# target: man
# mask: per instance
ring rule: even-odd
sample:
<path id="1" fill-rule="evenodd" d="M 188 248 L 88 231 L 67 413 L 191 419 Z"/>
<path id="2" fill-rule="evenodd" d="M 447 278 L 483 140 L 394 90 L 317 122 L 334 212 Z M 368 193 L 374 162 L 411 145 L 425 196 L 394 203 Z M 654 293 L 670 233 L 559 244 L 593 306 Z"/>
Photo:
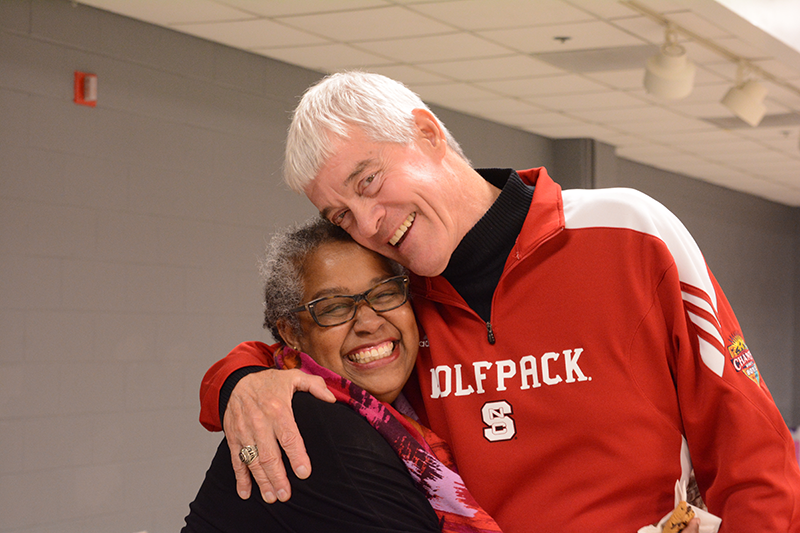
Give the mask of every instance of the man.
<path id="1" fill-rule="evenodd" d="M 287 141 L 284 179 L 295 190 L 304 192 L 325 218 L 347 230 L 358 242 L 403 264 L 416 274 L 413 284 L 417 317 L 427 337 L 417 365 L 417 382 L 406 391 L 431 427 L 451 445 L 463 479 L 481 504 L 506 532 L 607 530 L 632 531 L 659 520 L 673 505 L 675 480 L 687 481 L 693 468 L 709 510 L 723 519 L 723 531 L 800 531 L 800 476 L 790 435 L 747 348 L 733 312 L 690 235 L 674 216 L 654 200 L 632 190 L 561 190 L 542 169 L 473 171 L 454 139 L 414 93 L 390 79 L 365 73 L 334 74 L 307 91 L 295 112 Z M 274 433 L 302 479 L 311 469 L 287 411 L 292 391 L 320 385 L 272 371 L 247 374 L 262 365 L 245 344 L 215 366 L 204 379 L 202 422 L 218 430 L 222 413 L 232 449 L 256 443 L 262 456 L 253 473 L 268 501 L 290 497 Z M 239 462 L 239 489 L 248 492 L 245 468 Z"/>

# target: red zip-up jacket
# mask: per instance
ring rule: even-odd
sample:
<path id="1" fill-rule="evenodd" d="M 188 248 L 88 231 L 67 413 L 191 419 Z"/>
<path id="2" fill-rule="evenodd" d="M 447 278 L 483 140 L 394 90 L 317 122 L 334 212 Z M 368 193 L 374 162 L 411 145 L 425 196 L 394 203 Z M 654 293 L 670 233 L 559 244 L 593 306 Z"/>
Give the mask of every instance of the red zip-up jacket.
<path id="1" fill-rule="evenodd" d="M 800 476 L 791 436 L 748 349 L 735 316 L 690 234 L 666 208 L 643 194 L 627 189 L 561 191 L 542 168 L 519 172 L 525 182 L 536 185 L 531 208 L 494 293 L 489 324 L 482 320 L 443 277 L 413 279 L 414 307 L 425 335 L 416 368 L 421 402 L 431 428 L 450 443 L 462 476 L 477 500 L 507 533 L 549 532 L 631 531 L 655 522 L 672 509 L 676 479 L 688 479 L 692 466 L 709 511 L 722 518 L 721 532 L 800 532 Z M 238 347 L 207 373 L 201 397 L 204 425 L 219 428 L 218 391 L 227 376 L 237 368 L 268 363 L 253 343 Z"/>

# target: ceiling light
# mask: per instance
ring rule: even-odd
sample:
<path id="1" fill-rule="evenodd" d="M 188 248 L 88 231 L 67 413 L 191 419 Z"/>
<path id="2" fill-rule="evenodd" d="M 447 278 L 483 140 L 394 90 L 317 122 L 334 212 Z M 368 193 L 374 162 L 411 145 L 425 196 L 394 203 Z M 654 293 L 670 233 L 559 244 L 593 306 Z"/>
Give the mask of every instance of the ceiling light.
<path id="1" fill-rule="evenodd" d="M 666 33 L 665 43 L 661 48 L 660 53 L 648 59 L 646 63 L 646 70 L 644 80 L 644 86 L 647 92 L 656 96 L 667 99 L 679 99 L 688 96 L 692 90 L 696 68 L 693 62 L 688 59 L 685 48 L 677 43 L 677 33 L 668 27 Z"/>
<path id="2" fill-rule="evenodd" d="M 741 62 L 737 72 L 737 85 L 729 90 L 722 100 L 722 104 L 729 108 L 735 115 L 751 126 L 756 127 L 760 123 L 766 112 L 766 108 L 763 102 L 767 94 L 767 89 L 758 81 L 751 79 L 744 82 L 746 66 Z"/>

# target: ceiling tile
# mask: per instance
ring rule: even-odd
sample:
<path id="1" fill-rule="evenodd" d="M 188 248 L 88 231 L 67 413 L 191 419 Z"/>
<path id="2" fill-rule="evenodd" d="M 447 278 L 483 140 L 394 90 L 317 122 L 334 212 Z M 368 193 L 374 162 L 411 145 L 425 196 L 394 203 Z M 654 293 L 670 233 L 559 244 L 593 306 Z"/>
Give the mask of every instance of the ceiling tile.
<path id="1" fill-rule="evenodd" d="M 756 171 L 766 172 L 769 175 L 781 175 L 785 177 L 791 177 L 795 185 L 800 185 L 800 158 L 794 159 L 780 152 L 774 151 L 764 153 L 772 155 L 767 158 L 762 158 L 755 166 Z"/>
<path id="2" fill-rule="evenodd" d="M 248 19 L 248 15 L 240 10 L 209 0 L 172 0 L 168 2 L 161 0 L 141 0 L 133 2 L 129 0 L 81 0 L 81 3 L 159 25 L 166 26 L 177 23 L 184 23 Z"/>
<path id="3" fill-rule="evenodd" d="M 754 177 L 748 174 L 726 166 L 712 163 L 696 166 L 697 177 L 702 179 L 708 182 L 728 189 L 742 192 L 745 185 L 753 182 Z"/>
<path id="4" fill-rule="evenodd" d="M 519 123 L 526 126 L 526 128 L 540 126 L 554 126 L 577 125 L 582 123 L 582 121 L 564 114 L 546 111 L 542 112 L 523 115 L 519 117 Z"/>
<path id="5" fill-rule="evenodd" d="M 524 53 L 537 53 L 628 46 L 643 44 L 642 40 L 627 33 L 607 23 L 598 21 L 572 24 L 542 26 L 533 31 L 526 28 L 491 31 L 481 31 L 477 33 L 488 39 L 520 51 Z M 554 39 L 558 37 L 571 37 L 564 42 Z"/>
<path id="6" fill-rule="evenodd" d="M 651 102 L 657 105 L 669 107 L 675 105 L 681 104 L 715 102 L 720 101 L 732 85 L 726 83 L 724 84 L 712 84 L 699 86 L 695 86 L 687 97 L 677 100 L 669 100 L 653 95 L 647 93 L 643 87 L 637 89 L 629 90 L 627 93 L 646 102 Z"/>
<path id="7" fill-rule="evenodd" d="M 717 61 L 704 63 L 702 68 L 717 75 L 728 83 L 732 83 L 736 81 L 738 66 L 737 64 L 730 61 L 718 60 Z"/>
<path id="8" fill-rule="evenodd" d="M 716 128 L 712 128 L 698 131 L 682 132 L 651 132 L 647 137 L 656 142 L 686 148 L 696 147 L 700 146 L 704 150 L 706 145 L 717 144 L 730 145 L 743 139 L 734 133 Z"/>
<path id="9" fill-rule="evenodd" d="M 261 16 L 274 17 L 293 15 L 347 11 L 389 5 L 386 0 L 338 0 L 334 2 L 327 0 L 214 0 L 220 3 L 236 7 Z M 165 4 L 165 0 L 155 0 Z"/>
<path id="10" fill-rule="evenodd" d="M 526 127 L 527 130 L 537 134 L 556 139 L 577 138 L 593 138 L 601 140 L 606 135 L 612 136 L 615 132 L 607 130 L 599 126 L 588 125 L 577 121 L 574 125 L 533 125 Z"/>
<path id="11" fill-rule="evenodd" d="M 565 111 L 587 109 L 627 108 L 641 105 L 640 101 L 624 93 L 610 91 L 599 93 L 589 93 L 577 95 L 546 96 L 527 98 L 532 103 L 554 111 Z"/>
<path id="12" fill-rule="evenodd" d="M 642 107 L 640 103 L 639 107 L 605 109 L 601 110 L 596 109 L 576 110 L 570 111 L 571 115 L 578 117 L 589 122 L 601 124 L 612 124 L 636 122 L 649 122 L 653 123 L 670 120 L 677 117 L 675 114 L 665 109 L 653 106 Z"/>
<path id="13" fill-rule="evenodd" d="M 763 69 L 773 75 L 789 80 L 794 80 L 794 85 L 800 87 L 800 69 L 785 64 L 773 59 L 753 61 L 753 64 Z"/>
<path id="14" fill-rule="evenodd" d="M 407 65 L 386 65 L 384 66 L 376 66 L 369 69 L 371 71 L 399 81 L 407 85 L 412 84 L 431 84 L 444 83 L 449 80 L 437 74 L 426 71 L 426 70 Z"/>
<path id="15" fill-rule="evenodd" d="M 619 148 L 617 152 L 625 157 L 641 157 L 660 158 L 666 156 L 675 157 L 687 153 L 683 151 L 667 145 L 651 144 L 626 147 L 628 148 Z"/>
<path id="16" fill-rule="evenodd" d="M 795 168 L 791 170 L 794 173 L 790 176 L 780 176 L 770 177 L 770 181 L 773 181 L 779 184 L 787 187 L 796 191 L 795 197 L 800 197 L 800 180 L 797 178 L 799 170 Z"/>
<path id="17" fill-rule="evenodd" d="M 506 56 L 443 62 L 426 63 L 421 65 L 423 69 L 456 79 L 464 81 L 476 81 L 513 78 L 524 78 L 560 74 L 565 72 L 524 54 L 514 54 Z"/>
<path id="18" fill-rule="evenodd" d="M 749 167 L 755 170 L 759 170 L 765 165 L 771 164 L 785 156 L 772 151 L 766 151 L 760 148 L 749 153 L 735 151 L 725 155 L 726 161 L 739 167 Z M 709 157 L 714 157 L 714 154 Z"/>
<path id="19" fill-rule="evenodd" d="M 609 21 L 616 27 L 638 37 L 645 42 L 660 46 L 664 43 L 665 37 L 665 27 L 648 17 L 638 15 Z M 639 13 L 630 9 L 629 13 L 632 15 Z"/>
<path id="20" fill-rule="evenodd" d="M 644 72 L 644 64 L 641 69 L 616 71 L 596 72 L 592 72 L 584 74 L 587 77 L 595 80 L 609 87 L 623 90 L 643 88 Z"/>
<path id="21" fill-rule="evenodd" d="M 666 15 L 669 14 L 686 10 L 685 0 L 636 0 L 641 4 L 652 11 Z"/>
<path id="22" fill-rule="evenodd" d="M 800 128 L 796 127 L 790 128 L 765 128 L 759 127 L 738 131 L 736 132 L 743 137 L 754 140 L 764 145 L 800 159 Z M 800 178 L 800 173 L 797 177 Z"/>
<path id="23" fill-rule="evenodd" d="M 706 130 L 712 129 L 708 123 L 702 121 L 675 115 L 675 117 L 667 121 L 658 122 L 656 128 L 653 128 L 652 123 L 644 122 L 630 122 L 615 124 L 617 129 L 633 134 L 641 134 L 645 135 L 654 131 L 663 132 L 691 131 Z"/>
<path id="24" fill-rule="evenodd" d="M 728 156 L 729 154 L 738 153 L 751 155 L 763 151 L 761 146 L 757 143 L 746 139 L 740 139 L 735 141 L 731 141 L 724 144 L 716 143 L 709 143 L 702 146 L 702 151 L 709 156 L 715 159 Z"/>
<path id="25" fill-rule="evenodd" d="M 453 28 L 418 14 L 404 7 L 395 6 L 360 10 L 292 17 L 281 19 L 287 25 L 335 40 L 345 42 L 353 42 L 423 36 L 452 32 Z"/>
<path id="26" fill-rule="evenodd" d="M 672 171 L 681 174 L 685 174 L 685 169 L 690 168 L 699 168 L 708 163 L 696 155 L 690 154 L 677 154 L 675 155 L 669 155 L 666 157 L 660 157 L 657 159 L 659 168 Z"/>
<path id="27" fill-rule="evenodd" d="M 773 100 L 782 104 L 790 108 L 795 111 L 800 111 L 800 93 L 792 91 L 781 85 L 779 85 L 767 80 L 762 80 L 763 84 L 768 90 L 768 100 Z"/>
<path id="28" fill-rule="evenodd" d="M 322 72 L 332 72 L 342 69 L 382 65 L 393 63 L 391 61 L 344 44 L 330 44 L 317 46 L 285 48 L 275 48 L 264 51 L 271 57 L 279 60 Z"/>
<path id="29" fill-rule="evenodd" d="M 579 75 L 569 74 L 525 79 L 505 80 L 479 82 L 475 84 L 498 93 L 516 97 L 560 95 L 599 92 L 606 91 L 607 87 Z"/>
<path id="30" fill-rule="evenodd" d="M 594 17 L 560 0 L 491 0 L 459 0 L 451 2 L 413 5 L 413 9 L 441 21 L 462 29 L 471 30 L 510 28 L 529 28 L 549 24 L 556 24 L 590 20 Z"/>
<path id="31" fill-rule="evenodd" d="M 174 29 L 200 37 L 214 40 L 227 45 L 248 50 L 260 48 L 319 44 L 328 42 L 324 39 L 277 23 L 266 19 L 254 19 L 243 21 L 195 24 L 185 25 L 173 25 Z"/>
<path id="32" fill-rule="evenodd" d="M 733 65 L 735 74 L 736 63 L 734 63 L 725 55 L 715 51 L 697 42 L 691 41 L 690 41 L 680 43 L 685 48 L 688 58 L 695 63 L 699 65 L 718 64 L 722 64 Z"/>
<path id="33" fill-rule="evenodd" d="M 696 103 L 692 102 L 684 103 L 677 103 L 672 105 L 671 108 L 680 113 L 691 117 L 703 119 L 708 118 L 715 118 L 731 116 L 732 112 L 719 101 Z"/>
<path id="34" fill-rule="evenodd" d="M 785 186 L 781 184 L 772 182 L 765 180 L 744 180 L 736 186 L 738 190 L 776 202 L 797 206 L 800 205 L 800 192 L 795 188 Z"/>
<path id="35" fill-rule="evenodd" d="M 498 120 L 499 117 L 528 116 L 542 113 L 542 110 L 526 102 L 504 98 L 487 100 L 483 99 L 479 100 L 463 101 L 456 103 L 458 109 L 472 115 L 477 115 L 492 120 Z"/>
<path id="36" fill-rule="evenodd" d="M 697 165 L 699 173 L 714 183 L 724 186 L 737 186 L 753 179 L 746 173 L 727 165 L 711 162 L 705 162 Z"/>
<path id="37" fill-rule="evenodd" d="M 362 46 L 381 55 L 403 62 L 412 63 L 418 63 L 500 56 L 510 54 L 508 49 L 472 35 L 464 33 L 455 33 L 446 35 L 423 37 L 408 39 L 398 39 L 366 43 Z"/>
<path id="38" fill-rule="evenodd" d="M 640 136 L 633 136 L 622 133 L 616 132 L 615 133 L 606 137 L 603 142 L 611 145 L 617 150 L 620 148 L 646 144 L 649 142 Z"/>
<path id="39" fill-rule="evenodd" d="M 694 82 L 694 86 L 705 85 L 712 85 L 725 83 L 729 81 L 728 77 L 721 76 L 715 72 L 706 68 L 704 65 L 697 65 Z"/>
<path id="40" fill-rule="evenodd" d="M 731 37 L 731 35 L 727 30 L 700 16 L 690 11 L 675 13 L 668 15 L 669 20 L 686 29 L 709 40 L 714 39 Z"/>
<path id="41" fill-rule="evenodd" d="M 457 107 L 457 102 L 464 100 L 490 100 L 496 98 L 496 95 L 466 83 L 446 83 L 444 84 L 422 85 L 411 85 L 412 90 L 418 93 L 423 100 L 444 106 L 453 108 Z"/>
<path id="42" fill-rule="evenodd" d="M 621 157 L 666 170 L 673 170 L 670 165 L 670 161 L 683 156 L 682 152 L 664 146 L 662 150 L 643 151 L 638 149 L 639 147 L 619 148 L 618 153 Z"/>
<path id="43" fill-rule="evenodd" d="M 535 54 L 538 59 L 569 72 L 583 74 L 594 72 L 615 71 L 643 68 L 647 60 L 659 51 L 659 47 L 649 44 L 641 44 L 632 46 L 611 47 L 541 53 Z"/>
<path id="44" fill-rule="evenodd" d="M 497 115 L 504 118 L 504 123 L 527 131 L 535 131 L 529 128 L 548 125 L 553 122 L 557 122 L 560 120 L 552 115 L 559 115 L 549 112 L 539 111 L 527 113 L 525 112 L 509 113 L 507 114 L 501 113 Z"/>
<path id="45" fill-rule="evenodd" d="M 604 0 L 565 0 L 565 2 L 594 15 L 602 19 L 609 19 L 629 16 L 634 12 L 629 8 L 620 2 L 615 2 Z"/>
<path id="46" fill-rule="evenodd" d="M 737 37 L 725 38 L 715 39 L 715 43 L 720 46 L 741 57 L 748 59 L 766 59 L 771 58 L 770 54 L 762 49 L 742 40 Z"/>

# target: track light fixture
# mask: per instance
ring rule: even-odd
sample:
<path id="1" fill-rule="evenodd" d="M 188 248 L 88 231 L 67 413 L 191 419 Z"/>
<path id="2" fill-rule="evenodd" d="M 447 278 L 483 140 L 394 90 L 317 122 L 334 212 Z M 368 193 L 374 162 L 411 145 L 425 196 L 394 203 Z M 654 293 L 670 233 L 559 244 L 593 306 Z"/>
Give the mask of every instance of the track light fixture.
<path id="1" fill-rule="evenodd" d="M 764 102 L 767 92 L 766 86 L 755 79 L 745 79 L 746 73 L 796 94 L 800 96 L 800 88 L 712 41 L 682 26 L 635 0 L 619 0 L 622 4 L 646 16 L 667 28 L 666 42 L 662 48 L 660 54 L 651 58 L 647 62 L 644 84 L 648 93 L 655 94 L 665 98 L 682 98 L 690 93 L 695 67 L 686 57 L 684 48 L 676 43 L 676 34 L 680 34 L 692 41 L 739 65 L 736 84 L 723 98 L 722 103 L 744 121 L 754 127 L 760 123 L 766 112 Z M 685 67 L 684 75 L 680 75 L 682 62 L 692 67 Z M 691 75 L 685 72 L 691 69 Z"/>
<path id="2" fill-rule="evenodd" d="M 744 62 L 740 62 L 737 71 L 737 79 L 736 86 L 730 89 L 721 101 L 723 105 L 729 108 L 733 113 L 751 126 L 756 127 L 760 123 L 766 112 L 766 108 L 763 102 L 767 93 L 767 89 L 760 83 L 754 79 L 746 79 L 747 70 L 747 66 Z"/>
<path id="3" fill-rule="evenodd" d="M 661 48 L 660 53 L 647 59 L 644 81 L 644 86 L 647 92 L 659 97 L 672 100 L 684 98 L 692 92 L 696 67 L 692 61 L 688 59 L 685 48 L 677 43 L 678 33 L 668 25 L 666 31 L 664 44 Z"/>

